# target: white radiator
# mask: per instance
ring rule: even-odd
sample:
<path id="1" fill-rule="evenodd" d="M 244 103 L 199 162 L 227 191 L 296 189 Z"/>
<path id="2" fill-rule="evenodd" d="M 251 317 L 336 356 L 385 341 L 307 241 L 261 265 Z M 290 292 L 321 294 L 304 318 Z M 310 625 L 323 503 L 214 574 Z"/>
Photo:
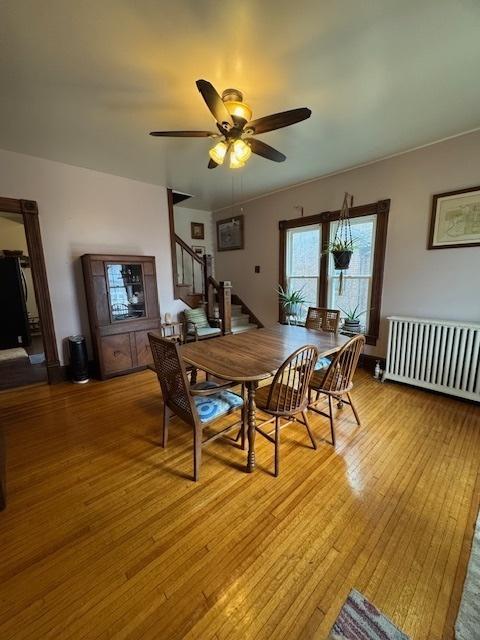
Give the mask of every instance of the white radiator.
<path id="1" fill-rule="evenodd" d="M 480 324 L 470 324 L 457 322 L 401 317 L 389 317 L 389 333 L 387 358 L 384 378 L 406 383 L 476 401 L 480 401 Z"/>

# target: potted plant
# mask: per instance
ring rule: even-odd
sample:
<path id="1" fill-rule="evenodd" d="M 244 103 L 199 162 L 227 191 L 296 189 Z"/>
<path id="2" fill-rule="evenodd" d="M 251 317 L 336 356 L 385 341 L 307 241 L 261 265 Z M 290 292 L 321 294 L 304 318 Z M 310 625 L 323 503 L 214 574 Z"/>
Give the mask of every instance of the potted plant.
<path id="1" fill-rule="evenodd" d="M 355 307 L 350 307 L 345 310 L 341 308 L 340 309 L 345 315 L 343 328 L 354 333 L 359 332 L 360 328 L 360 320 L 361 316 L 367 313 L 367 310 L 359 311 L 359 304 Z"/>
<path id="2" fill-rule="evenodd" d="M 352 239 L 336 239 L 328 244 L 325 253 L 331 253 L 334 261 L 334 267 L 338 270 L 347 270 L 349 267 L 354 248 L 354 243 Z"/>
<path id="3" fill-rule="evenodd" d="M 303 307 L 307 302 L 303 292 L 303 287 L 300 289 L 288 289 L 284 290 L 282 286 L 279 284 L 276 291 L 283 306 L 288 324 L 291 324 L 292 319 L 294 324 L 298 324 L 298 319 L 301 313 Z"/>

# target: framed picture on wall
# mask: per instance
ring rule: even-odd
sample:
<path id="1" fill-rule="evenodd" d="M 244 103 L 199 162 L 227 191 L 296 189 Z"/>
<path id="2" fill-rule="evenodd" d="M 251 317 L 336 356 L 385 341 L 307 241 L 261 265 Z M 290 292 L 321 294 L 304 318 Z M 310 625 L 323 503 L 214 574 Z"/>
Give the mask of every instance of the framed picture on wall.
<path id="1" fill-rule="evenodd" d="M 244 248 L 244 215 L 240 215 L 223 220 L 217 221 L 217 250 L 222 251 L 235 250 Z"/>
<path id="2" fill-rule="evenodd" d="M 196 246 L 192 245 L 192 249 L 195 253 L 197 255 L 200 257 L 204 256 L 205 254 L 205 247 L 203 246 Z"/>
<path id="3" fill-rule="evenodd" d="M 434 195 L 433 198 L 428 249 L 454 248 L 480 246 L 480 186 L 458 190 Z"/>
<path id="4" fill-rule="evenodd" d="M 205 224 L 196 222 L 191 222 L 191 238 L 197 240 L 204 240 L 205 238 L 204 225 Z"/>

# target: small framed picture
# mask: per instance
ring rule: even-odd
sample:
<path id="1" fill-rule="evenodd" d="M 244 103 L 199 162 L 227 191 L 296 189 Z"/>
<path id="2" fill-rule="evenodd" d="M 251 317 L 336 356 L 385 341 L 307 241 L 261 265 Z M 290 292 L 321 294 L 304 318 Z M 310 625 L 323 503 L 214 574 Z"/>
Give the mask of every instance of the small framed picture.
<path id="1" fill-rule="evenodd" d="M 433 198 L 428 249 L 454 248 L 480 246 L 480 186 L 471 188 L 448 192 L 434 195 Z"/>
<path id="2" fill-rule="evenodd" d="M 202 258 L 205 254 L 205 247 L 203 246 L 193 246 L 192 244 L 192 249 L 195 253 L 197 255 Z"/>
<path id="3" fill-rule="evenodd" d="M 218 251 L 224 251 L 242 249 L 244 248 L 244 215 L 241 215 L 218 221 L 217 222 L 217 247 Z"/>
<path id="4" fill-rule="evenodd" d="M 191 222 L 191 235 L 192 239 L 199 240 L 204 240 L 205 236 L 204 228 L 204 224 L 202 223 L 195 222 Z"/>

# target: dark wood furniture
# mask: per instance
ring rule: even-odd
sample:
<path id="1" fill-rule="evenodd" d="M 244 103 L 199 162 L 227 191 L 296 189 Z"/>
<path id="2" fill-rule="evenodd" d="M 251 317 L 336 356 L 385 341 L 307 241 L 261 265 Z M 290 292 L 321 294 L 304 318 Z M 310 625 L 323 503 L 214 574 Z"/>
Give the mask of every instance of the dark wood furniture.
<path id="1" fill-rule="evenodd" d="M 316 393 L 316 400 L 309 402 L 308 408 L 321 415 L 329 418 L 332 441 L 332 445 L 335 446 L 335 440 L 333 406 L 333 399 L 337 400 L 341 406 L 345 403 L 350 405 L 354 414 L 357 424 L 360 425 L 359 417 L 352 400 L 350 393 L 353 386 L 353 377 L 358 364 L 360 355 L 365 345 L 365 338 L 362 334 L 350 339 L 334 357 L 328 369 L 314 372 L 310 382 L 310 400 L 312 391 Z M 328 396 L 328 414 L 317 408 L 322 394 Z"/>
<path id="2" fill-rule="evenodd" d="M 100 377 L 104 379 L 142 369 L 152 362 L 152 357 L 147 332 L 160 329 L 160 318 L 154 257 L 144 256 L 106 255 L 84 254 L 82 260 L 91 334 L 95 357 Z"/>
<path id="3" fill-rule="evenodd" d="M 306 328 L 337 333 L 340 319 L 340 311 L 338 310 L 315 307 L 309 307 L 305 324 Z"/>
<path id="4" fill-rule="evenodd" d="M 5 438 L 4 429 L 0 423 L 0 511 L 6 507 L 6 442 Z"/>
<path id="5" fill-rule="evenodd" d="M 252 472 L 255 467 L 255 449 L 256 415 L 255 392 L 259 382 L 272 376 L 295 350 L 306 345 L 314 345 L 318 350 L 320 357 L 335 353 L 347 342 L 347 338 L 338 334 L 310 330 L 304 327 L 277 324 L 271 327 L 222 337 L 207 341 L 192 342 L 181 346 L 180 351 L 185 361 L 194 367 L 222 379 L 237 382 L 245 382 L 247 387 L 248 445 L 247 471 Z"/>
<path id="6" fill-rule="evenodd" d="M 306 346 L 297 350 L 284 362 L 275 375 L 271 384 L 258 390 L 256 396 L 256 406 L 263 412 L 271 416 L 271 418 L 257 425 L 256 429 L 261 435 L 274 444 L 274 475 L 279 476 L 280 446 L 280 430 L 296 421 L 300 422 L 306 427 L 313 449 L 317 448 L 315 441 L 311 432 L 306 411 L 308 402 L 307 395 L 310 381 L 318 356 L 318 349 L 313 346 Z M 274 433 L 267 433 L 262 429 L 273 422 L 274 424 Z M 299 413 L 303 416 L 303 420 L 298 419 Z"/>
<path id="7" fill-rule="evenodd" d="M 237 411 L 241 412 L 240 428 L 236 438 L 242 437 L 242 448 L 244 444 L 245 429 L 244 410 L 244 398 L 230 391 L 231 382 L 220 385 L 213 382 L 208 382 L 190 385 L 187 376 L 187 372 L 180 353 L 178 344 L 171 340 L 160 337 L 150 333 L 149 337 L 155 368 L 162 392 L 163 406 L 163 426 L 162 441 L 163 447 L 167 447 L 168 437 L 168 426 L 171 412 L 178 416 L 193 428 L 194 442 L 194 480 L 198 482 L 200 467 L 202 446 L 224 435 L 239 425 L 238 421 L 225 427 L 202 440 L 204 429 L 225 416 Z M 198 397 L 208 399 L 204 402 L 197 402 Z"/>

